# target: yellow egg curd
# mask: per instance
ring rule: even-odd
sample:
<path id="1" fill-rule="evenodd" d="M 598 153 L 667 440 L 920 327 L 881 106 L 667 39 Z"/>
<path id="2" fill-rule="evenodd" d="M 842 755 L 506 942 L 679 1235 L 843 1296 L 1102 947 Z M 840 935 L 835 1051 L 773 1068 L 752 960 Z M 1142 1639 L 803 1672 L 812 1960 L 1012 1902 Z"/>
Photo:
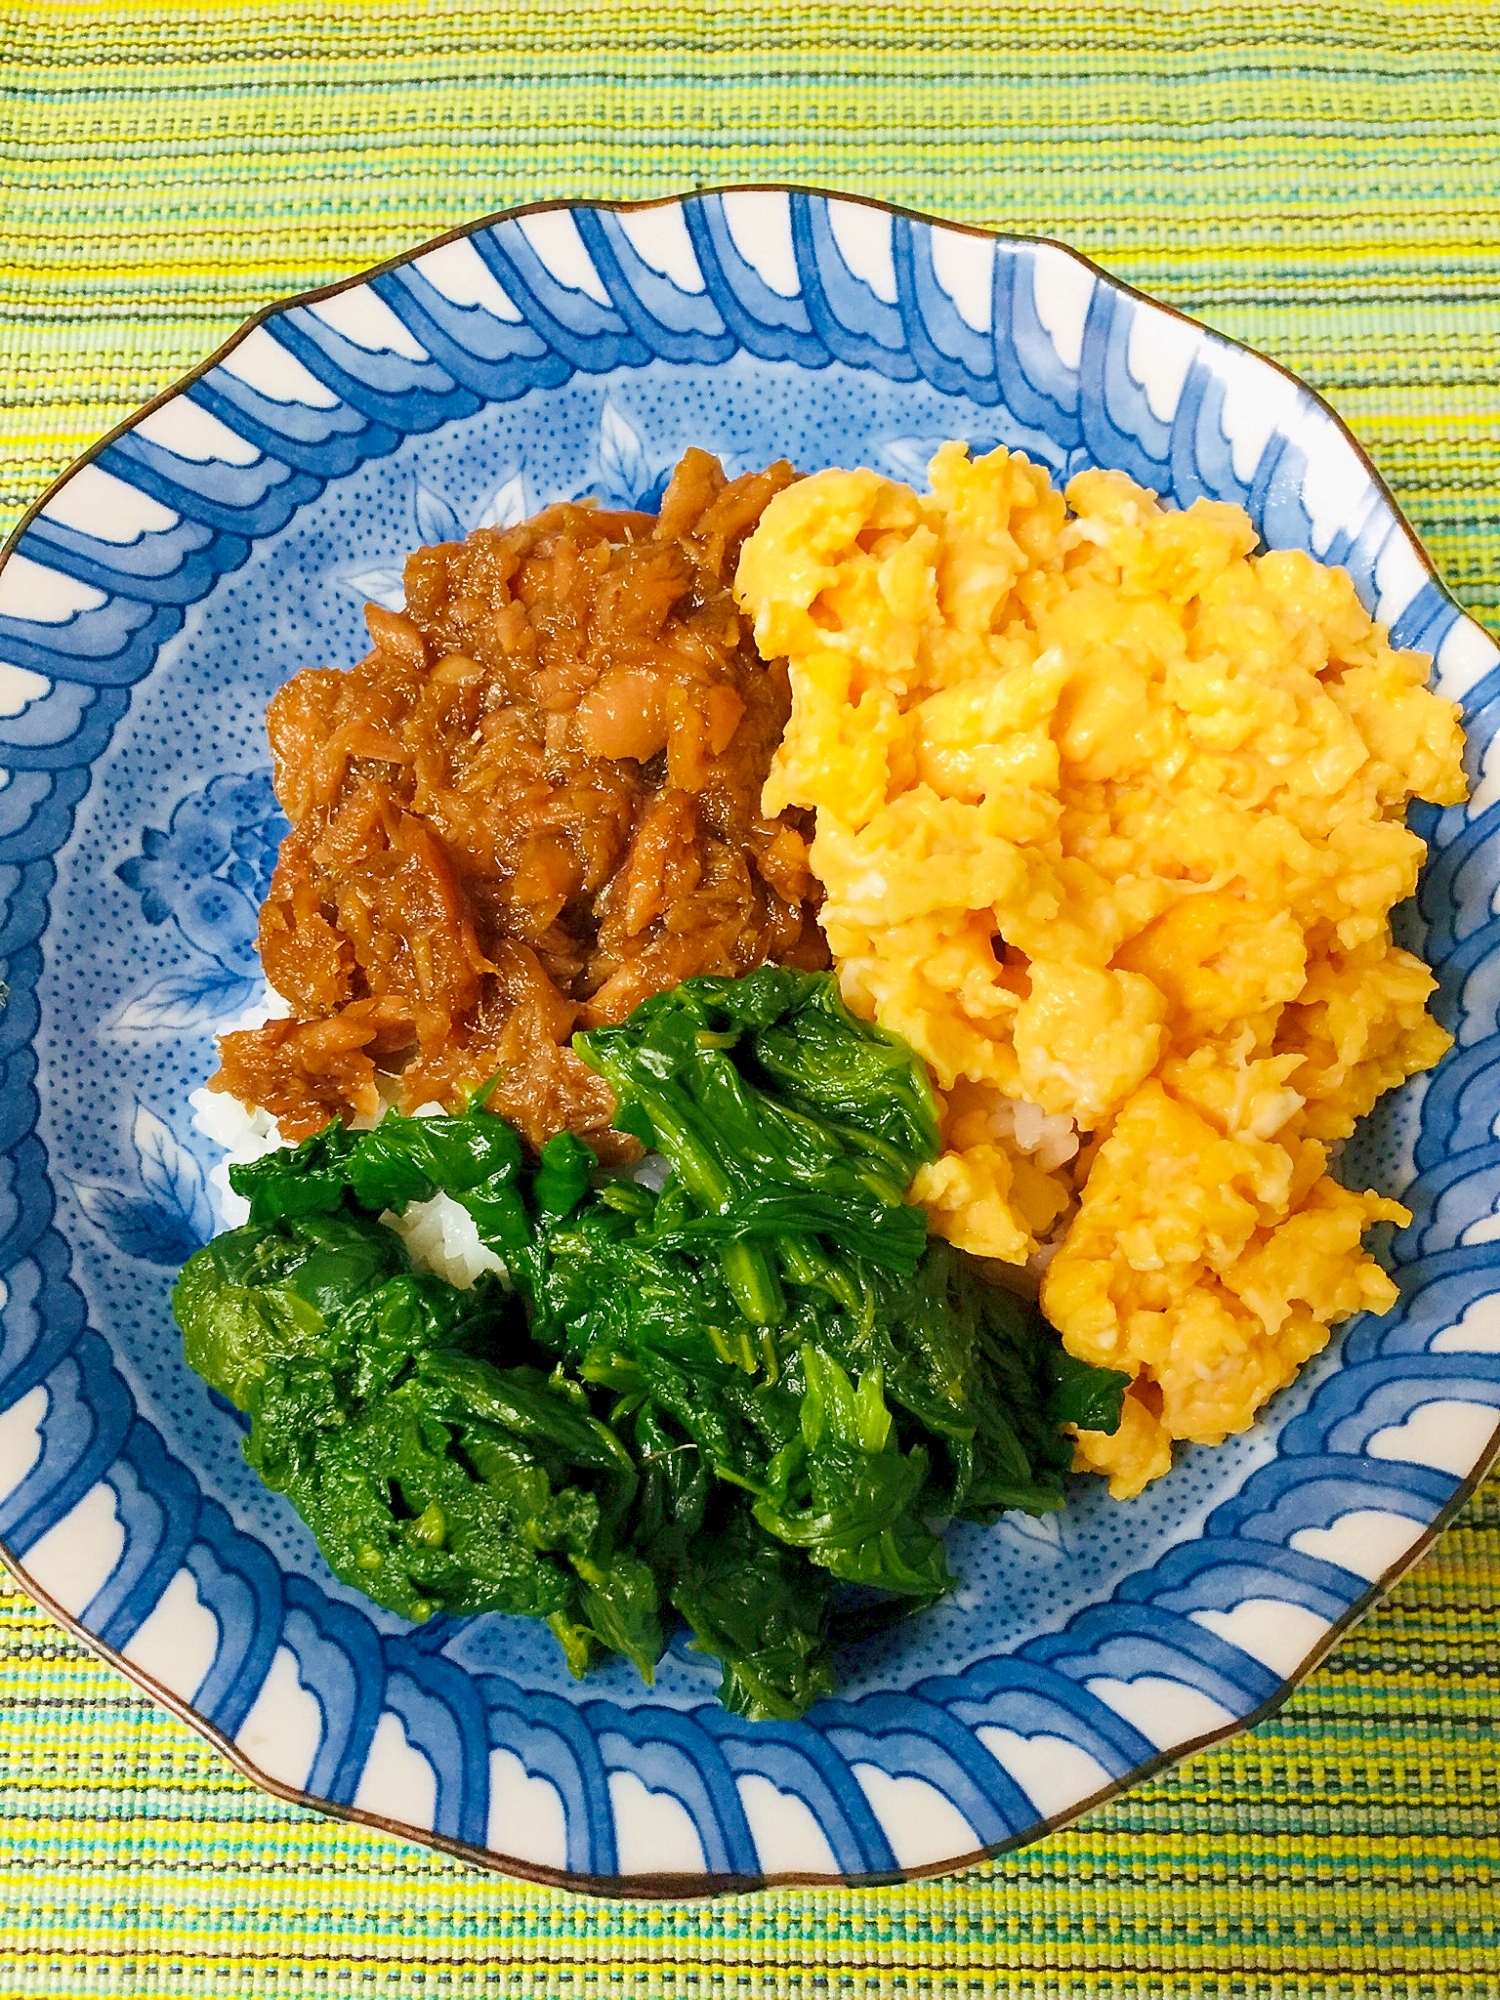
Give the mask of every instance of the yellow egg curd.
<path id="1" fill-rule="evenodd" d="M 1329 1151 L 1389 1087 L 1437 1062 L 1451 1039 L 1425 1012 L 1433 976 L 1391 938 L 1390 909 L 1413 893 L 1426 848 L 1403 818 L 1412 797 L 1447 806 L 1465 797 L 1458 710 L 1427 689 L 1428 658 L 1392 649 L 1343 572 L 1296 552 L 1262 553 L 1243 509 L 1201 500 L 1179 513 L 1118 472 L 1085 471 L 1059 493 L 1044 470 L 1002 449 L 974 462 L 957 442 L 933 458 L 929 497 L 866 470 L 820 472 L 777 495 L 744 550 L 735 587 L 765 656 L 789 661 L 793 711 L 764 793 L 763 811 L 816 807 L 812 865 L 827 891 L 822 917 L 848 1004 L 908 1038 L 930 1064 L 942 1098 L 944 1153 L 912 1186 L 937 1231 L 978 1257 L 1041 1266 L 1042 1305 L 1073 1354 L 1134 1377 L 1118 1432 L 1079 1434 L 1076 1458 L 1125 1498 L 1168 1469 L 1173 1439 L 1217 1442 L 1240 1430 L 1350 1313 L 1387 1309 L 1396 1289 L 1361 1241 L 1374 1221 L 1407 1219 L 1397 1202 L 1344 1188 L 1327 1171 Z"/>

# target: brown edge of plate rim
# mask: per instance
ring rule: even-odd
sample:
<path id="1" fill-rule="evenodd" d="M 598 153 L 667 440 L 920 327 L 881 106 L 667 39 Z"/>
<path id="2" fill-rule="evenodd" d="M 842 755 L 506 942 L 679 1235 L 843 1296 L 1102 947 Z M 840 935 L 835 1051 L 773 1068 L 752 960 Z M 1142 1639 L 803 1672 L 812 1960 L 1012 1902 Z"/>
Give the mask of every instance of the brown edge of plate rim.
<path id="1" fill-rule="evenodd" d="M 490 1873 L 558 1891 L 621 1901 L 691 1901 L 786 1888 L 869 1889 L 935 1878 L 979 1867 L 1067 1828 L 1088 1813 L 1171 1767 L 1258 1726 L 1275 1715 L 1348 1633 L 1420 1562 L 1500 1460 L 1499 1423 L 1474 1465 L 1410 1548 L 1375 1579 L 1259 1707 L 1223 1726 L 1160 1752 L 1072 1806 L 996 1843 L 930 1864 L 850 1875 L 804 1873 L 595 1876 L 553 1869 L 308 1793 L 266 1774 L 229 1738 L 180 1697 L 97 1637 L 29 1577 L 20 1559 L 0 1539 L 0 1568 L 68 1634 L 212 1745 L 244 1778 L 284 1802 L 439 1851 Z M 0 549 L 0 571 L 16 551 L 28 527 L 56 493 L 115 441 L 206 375 L 260 326 L 290 309 L 340 295 L 458 240 L 523 216 L 588 207 L 613 212 L 640 212 L 679 205 L 693 198 L 740 193 L 804 194 L 845 202 L 975 237 L 1056 249 L 1111 287 L 1272 368 L 1329 418 L 1387 504 L 1426 575 L 1467 621 L 1488 632 L 1449 590 L 1381 472 L 1337 410 L 1285 365 L 1121 279 L 1086 254 L 1054 238 L 959 222 L 878 198 L 794 182 L 737 182 L 694 186 L 684 192 L 635 200 L 560 198 L 537 200 L 487 213 L 335 282 L 271 301 L 251 314 L 212 352 L 98 438 L 29 504 Z"/>

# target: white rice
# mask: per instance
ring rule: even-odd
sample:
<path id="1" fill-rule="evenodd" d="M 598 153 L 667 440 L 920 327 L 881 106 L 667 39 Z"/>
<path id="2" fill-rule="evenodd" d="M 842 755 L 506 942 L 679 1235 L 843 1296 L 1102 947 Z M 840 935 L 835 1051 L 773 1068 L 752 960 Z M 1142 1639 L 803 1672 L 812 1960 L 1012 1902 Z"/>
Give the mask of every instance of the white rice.
<path id="1" fill-rule="evenodd" d="M 231 1166 L 250 1163 L 285 1144 L 274 1119 L 262 1110 L 251 1108 L 224 1093 L 211 1091 L 205 1086 L 190 1094 L 193 1129 L 224 1150 L 224 1157 L 208 1172 L 209 1197 L 221 1225 L 229 1229 L 248 1221 L 249 1205 L 229 1186 L 228 1173 Z"/>
<path id="2" fill-rule="evenodd" d="M 650 1151 L 624 1176 L 654 1193 L 660 1193 L 671 1171 L 669 1162 L 664 1155 Z"/>
<path id="3" fill-rule="evenodd" d="M 402 1217 L 386 1210 L 379 1219 L 401 1238 L 415 1266 L 449 1281 L 460 1289 L 470 1289 L 482 1273 L 492 1272 L 503 1277 L 507 1275 L 503 1261 L 481 1242 L 474 1219 L 456 1199 L 442 1191 L 428 1201 L 411 1204 Z"/>
<path id="4" fill-rule="evenodd" d="M 1026 1099 L 996 1097 L 989 1111 L 988 1121 L 996 1140 L 1018 1153 L 1030 1156 L 1041 1171 L 1054 1172 L 1075 1156 L 1079 1147 L 1079 1136 L 1075 1121 L 1063 1114 L 1048 1114 L 1041 1107 Z"/>
<path id="5" fill-rule="evenodd" d="M 506 1265 L 482 1243 L 472 1216 L 450 1195 L 440 1192 L 429 1201 L 411 1204 L 403 1217 L 387 1210 L 379 1219 L 400 1237 L 416 1268 L 440 1276 L 460 1288 L 469 1290 L 484 1271 L 506 1276 Z M 208 1172 L 210 1198 L 222 1227 L 238 1227 L 248 1220 L 249 1204 L 232 1190 L 228 1177 L 230 1166 L 246 1164 L 288 1144 L 271 1114 L 204 1086 L 190 1094 L 193 1128 L 223 1150 L 224 1157 Z M 291 1011 L 281 997 L 267 990 L 267 994 L 219 1032 L 258 1027 L 271 1018 L 283 1018 Z M 440 1115 L 444 1107 L 432 1102 L 417 1108 L 416 1116 Z M 361 1121 L 367 1130 L 376 1120 Z"/>

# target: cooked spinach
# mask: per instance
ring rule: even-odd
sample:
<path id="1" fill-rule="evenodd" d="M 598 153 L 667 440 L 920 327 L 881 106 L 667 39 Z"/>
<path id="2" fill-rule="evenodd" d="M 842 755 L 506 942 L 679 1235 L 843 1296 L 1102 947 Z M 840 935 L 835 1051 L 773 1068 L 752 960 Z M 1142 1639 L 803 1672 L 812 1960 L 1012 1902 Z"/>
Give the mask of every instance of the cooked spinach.
<path id="1" fill-rule="evenodd" d="M 511 1127 L 476 1103 L 459 1116 L 388 1117 L 363 1134 L 338 1126 L 230 1173 L 251 1217 L 189 1260 L 173 1295 L 188 1361 L 251 1418 L 245 1455 L 301 1511 L 337 1574 L 406 1618 L 494 1609 L 547 1618 L 577 1673 L 603 1650 L 624 1654 L 650 1681 L 674 1610 L 722 1667 L 721 1699 L 749 1717 L 794 1717 L 834 1686 L 832 1651 L 841 1640 L 937 1600 L 952 1586 L 940 1524 L 1059 1507 L 1071 1449 L 1061 1425 L 1114 1428 L 1126 1379 L 1070 1358 L 1034 1307 L 990 1285 L 903 1200 L 914 1170 L 937 1152 L 937 1114 L 923 1065 L 903 1042 L 848 1015 L 831 977 L 766 968 L 741 980 L 695 978 L 574 1043 L 616 1092 L 619 1125 L 661 1157 L 661 1181 L 600 1175 L 588 1150 L 566 1133 L 529 1160 Z M 443 1192 L 462 1204 L 511 1275 L 464 1290 L 413 1269 L 398 1236 L 379 1219 Z"/>

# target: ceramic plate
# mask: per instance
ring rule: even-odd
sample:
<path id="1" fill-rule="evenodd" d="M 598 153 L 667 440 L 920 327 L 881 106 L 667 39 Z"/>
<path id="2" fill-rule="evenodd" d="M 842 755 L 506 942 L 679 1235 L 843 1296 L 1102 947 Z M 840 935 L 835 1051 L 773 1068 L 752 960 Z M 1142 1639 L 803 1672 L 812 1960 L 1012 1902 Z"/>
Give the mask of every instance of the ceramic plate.
<path id="1" fill-rule="evenodd" d="M 876 205 L 793 190 L 739 190 L 636 208 L 551 205 L 478 223 L 356 281 L 274 308 L 88 455 L 28 516 L 0 572 L 0 885 L 9 1000 L 1 1019 L 0 1528 L 16 1575 L 51 1610 L 272 1790 L 540 1879 L 619 1893 L 696 1893 L 780 1880 L 878 1880 L 957 1866 L 1035 1836 L 1164 1763 L 1264 1715 L 1429 1541 L 1493 1456 L 1500 1399 L 1500 961 L 1496 646 L 1448 597 L 1370 464 L 1326 405 L 1271 363 L 1150 302 L 1058 245 L 949 227 Z M 1476 789 L 1468 807 L 1416 815 L 1432 855 L 1402 937 L 1435 963 L 1456 1048 L 1435 1073 L 1385 1100 L 1348 1151 L 1349 1174 L 1402 1197 L 1415 1219 L 1389 1246 L 1403 1294 L 1390 1315 L 1353 1321 L 1250 1433 L 1217 1450 L 1185 1449 L 1171 1475 L 1127 1507 L 1083 1483 L 1062 1516 L 954 1531 L 959 1590 L 941 1606 L 844 1658 L 842 1692 L 795 1725 L 746 1723 L 715 1702 L 716 1667 L 675 1643 L 649 1693 L 622 1660 L 574 1684 L 546 1630 L 496 1615 L 407 1627 L 332 1578 L 300 1520 L 244 1466 L 235 1418 L 183 1364 L 167 1301 L 174 1267 L 215 1229 L 222 1156 L 194 1127 L 190 1098 L 214 1065 L 212 1034 L 259 998 L 254 926 L 280 834 L 262 721 L 269 693 L 303 664 L 350 665 L 364 652 L 363 601 L 399 603 L 404 554 L 573 494 L 650 507 L 684 446 L 705 445 L 738 471 L 786 454 L 803 469 L 862 463 L 911 479 L 947 438 L 1019 447 L 1063 477 L 1086 465 L 1117 466 L 1181 506 L 1202 494 L 1246 505 L 1268 543 L 1342 564 L 1397 642 L 1435 655 L 1437 685 L 1466 704 Z"/>

